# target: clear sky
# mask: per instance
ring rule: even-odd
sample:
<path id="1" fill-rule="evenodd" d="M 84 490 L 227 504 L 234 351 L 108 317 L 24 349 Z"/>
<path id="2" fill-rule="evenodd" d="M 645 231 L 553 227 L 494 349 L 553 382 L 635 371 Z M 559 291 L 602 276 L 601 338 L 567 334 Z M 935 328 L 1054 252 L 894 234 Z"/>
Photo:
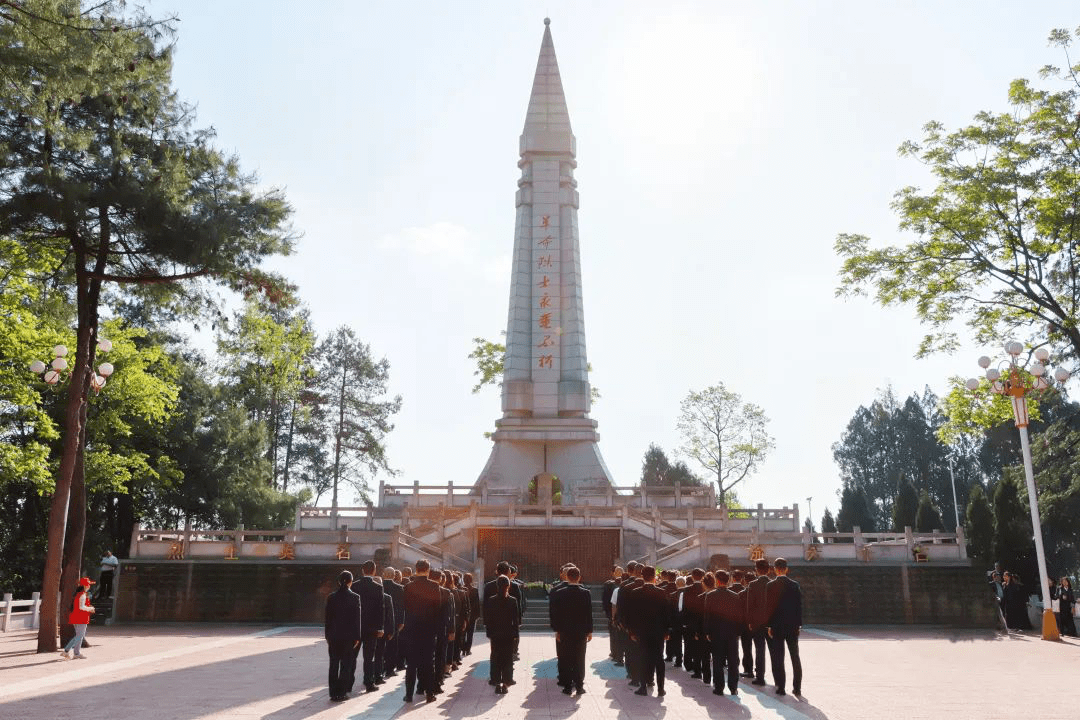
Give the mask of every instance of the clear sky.
<path id="1" fill-rule="evenodd" d="M 766 410 L 777 447 L 758 474 L 738 489 L 744 503 L 780 507 L 812 498 L 815 522 L 827 505 L 836 511 L 839 476 L 830 451 L 856 409 L 889 383 L 901 398 L 928 385 L 940 395 L 950 375 L 974 376 L 980 347 L 949 357 L 913 359 L 922 332 L 909 309 L 881 310 L 869 300 L 835 300 L 839 262 L 831 247 L 838 232 L 860 232 L 884 244 L 903 241 L 889 203 L 898 187 L 928 182 L 922 166 L 895 153 L 931 119 L 956 128 L 980 110 L 1005 110 L 1008 83 L 1064 58 L 1045 43 L 1050 28 L 1080 25 L 1076 2 L 623 2 L 286 2 L 279 0 L 152 0 L 150 13 L 180 15 L 174 82 L 183 98 L 198 104 L 198 124 L 217 128 L 220 147 L 235 151 L 264 184 L 285 187 L 303 238 L 295 255 L 274 265 L 298 284 L 320 334 L 346 323 L 390 361 L 392 388 L 405 399 L 388 450 L 401 482 L 472 484 L 491 449 L 482 435 L 500 413 L 496 390 L 472 395 L 471 337 L 498 338 L 506 323 L 518 146 L 546 15 L 551 25 L 578 151 L 579 214 L 588 353 L 602 398 L 594 407 L 604 456 L 619 485 L 635 483 L 649 442 L 676 450 L 678 405 L 688 391 L 721 382 Z"/>

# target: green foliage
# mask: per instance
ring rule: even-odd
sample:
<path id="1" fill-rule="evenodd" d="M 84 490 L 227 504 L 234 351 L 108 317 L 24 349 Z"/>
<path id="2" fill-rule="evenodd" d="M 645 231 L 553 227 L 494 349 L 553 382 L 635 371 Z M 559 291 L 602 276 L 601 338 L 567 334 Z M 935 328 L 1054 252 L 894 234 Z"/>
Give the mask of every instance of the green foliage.
<path id="1" fill-rule="evenodd" d="M 918 533 L 929 533 L 936 529 L 940 531 L 943 527 L 940 512 L 931 500 L 929 494 L 924 489 L 919 496 L 914 528 Z"/>
<path id="2" fill-rule="evenodd" d="M 1080 224 L 1076 223 L 1080 194 L 1080 173 L 1076 173 L 1076 159 L 1080 154 L 1080 134 L 1075 130 L 1080 98 L 1080 64 L 1061 71 L 1049 66 L 1042 75 L 1054 84 L 1042 90 L 1026 80 L 1015 80 L 1009 88 L 1009 109 L 1003 112 L 979 112 L 971 125 L 950 132 L 939 121 L 926 124 L 922 143 L 906 142 L 899 154 L 922 161 L 936 177 L 937 186 L 929 193 L 910 186 L 896 192 L 892 206 L 900 218 L 900 229 L 916 236 L 907 246 L 873 247 L 868 237 L 856 234 L 839 234 L 834 248 L 843 261 L 838 296 L 864 294 L 871 289 L 880 305 L 910 305 L 929 330 L 919 347 L 919 355 L 958 347 L 953 322 L 963 319 L 977 342 L 996 346 L 1002 338 L 1018 336 L 1032 344 L 1048 343 L 1058 356 L 1080 357 L 1080 334 L 1075 309 L 1080 301 L 1080 284 L 1073 281 L 1080 269 L 1075 249 L 1080 241 Z M 1057 29 L 1051 36 L 1051 42 L 1067 50 L 1071 34 Z"/>
<path id="3" fill-rule="evenodd" d="M 900 483 L 892 510 L 892 528 L 894 532 L 903 532 L 906 527 L 916 528 L 917 513 L 921 507 L 921 499 L 914 486 L 908 480 Z M 923 495 L 927 495 L 924 489 Z"/>
<path id="4" fill-rule="evenodd" d="M 951 377 L 949 381 L 949 390 L 942 400 L 941 407 L 946 420 L 936 431 L 939 438 L 943 443 L 954 444 L 965 436 L 981 438 L 987 430 L 999 425 L 1014 421 L 1011 399 L 992 391 L 989 381 L 985 378 L 979 378 L 979 390 L 970 391 L 961 377 Z M 1041 419 L 1041 400 L 1052 395 L 1056 395 L 1056 391 L 1048 391 L 1041 393 L 1029 393 L 1026 398 L 1029 419 L 1033 421 Z M 1023 372 L 1026 380 L 1030 380 L 1030 376 Z"/>
<path id="5" fill-rule="evenodd" d="M 1056 421 L 1032 439 L 1033 463 L 1038 494 L 1040 517 L 1044 533 L 1044 542 L 1051 574 L 1060 574 L 1076 571 L 1080 566 L 1080 494 L 1080 416 L 1075 413 Z"/>
<path id="6" fill-rule="evenodd" d="M 702 486 L 701 478 L 696 477 L 683 461 L 677 461 L 672 465 L 663 449 L 652 442 L 644 455 L 640 484 L 647 486 L 662 486 L 671 487 L 678 485 L 685 487 L 690 486 Z"/>
<path id="7" fill-rule="evenodd" d="M 876 528 L 895 527 L 893 509 L 897 490 L 905 483 L 911 482 L 916 492 L 926 490 L 936 506 L 951 509 L 953 504 L 949 463 L 950 456 L 954 456 L 958 503 L 966 503 L 968 485 L 981 479 L 982 471 L 978 461 L 979 448 L 969 439 L 958 440 L 955 449 L 948 448 L 939 438 L 939 431 L 945 421 L 936 396 L 927 387 L 921 395 L 913 394 L 900 403 L 890 388 L 886 388 L 869 406 L 859 406 L 839 441 L 833 445 L 833 457 L 840 469 L 843 487 L 861 487 L 871 505 Z M 914 521 L 914 511 L 905 507 L 905 519 Z M 950 531 L 955 521 L 955 512 L 947 514 Z"/>
<path id="8" fill-rule="evenodd" d="M 966 513 L 966 536 L 968 544 L 968 551 L 971 556 L 985 563 L 993 562 L 994 534 L 994 515 L 981 484 L 977 484 L 972 487 Z"/>
<path id="9" fill-rule="evenodd" d="M 1026 491 L 1022 492 L 1018 483 L 1013 477 L 1013 473 L 1008 473 L 995 487 L 993 498 L 993 506 L 995 523 L 994 552 L 996 559 L 1004 563 L 1006 568 L 1015 569 L 1034 553 L 1032 525 L 1027 507 Z M 1024 573 L 1025 577 L 1029 580 L 1035 575 Z"/>
<path id="10" fill-rule="evenodd" d="M 744 403 L 740 395 L 727 389 L 722 382 L 701 391 L 691 391 L 681 403 L 678 426 L 683 438 L 682 452 L 696 462 L 717 481 L 718 497 L 722 497 L 758 469 L 774 446 L 773 438 L 767 432 L 768 419 L 762 408 L 751 403 Z"/>
<path id="11" fill-rule="evenodd" d="M 389 378 L 389 364 L 387 360 L 375 360 L 368 345 L 360 341 L 350 328 L 342 326 L 323 340 L 318 349 L 319 371 L 319 391 L 326 406 L 327 436 L 334 438 L 334 447 L 328 474 L 332 480 L 333 506 L 337 506 L 339 484 L 348 483 L 363 501 L 368 501 L 370 490 L 368 480 L 380 471 L 393 475 L 386 456 L 385 437 L 394 428 L 390 418 L 401 409 L 401 396 L 387 398 Z"/>
<path id="12" fill-rule="evenodd" d="M 857 526 L 864 532 L 874 532 L 877 526 L 875 516 L 871 509 L 865 492 L 862 488 L 850 487 L 844 487 L 841 493 L 841 503 L 836 519 L 837 532 L 850 533 Z"/>
<path id="13" fill-rule="evenodd" d="M 821 519 L 821 533 L 833 533 L 838 532 L 837 525 L 830 509 L 826 508 Z"/>

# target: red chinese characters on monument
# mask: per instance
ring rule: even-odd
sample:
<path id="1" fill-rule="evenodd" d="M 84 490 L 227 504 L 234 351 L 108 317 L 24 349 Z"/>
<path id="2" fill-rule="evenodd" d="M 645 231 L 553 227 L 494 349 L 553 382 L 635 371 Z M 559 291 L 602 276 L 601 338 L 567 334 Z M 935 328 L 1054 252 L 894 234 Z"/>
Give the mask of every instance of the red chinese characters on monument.
<path id="1" fill-rule="evenodd" d="M 557 328 L 553 328 L 553 297 L 548 291 L 553 287 L 552 276 L 545 273 L 537 283 L 537 287 L 545 291 L 538 298 L 538 309 L 537 324 L 539 330 L 543 331 L 542 338 L 535 346 L 538 350 L 546 350 L 548 352 L 536 355 L 536 368 L 541 369 L 555 369 L 555 353 L 552 349 L 557 347 L 556 337 L 558 333 Z M 544 232 L 543 236 L 536 239 L 536 249 L 544 254 L 536 255 L 536 270 L 554 270 L 554 253 L 551 253 L 555 233 L 551 231 L 551 215 L 543 215 L 540 219 L 540 226 Z"/>

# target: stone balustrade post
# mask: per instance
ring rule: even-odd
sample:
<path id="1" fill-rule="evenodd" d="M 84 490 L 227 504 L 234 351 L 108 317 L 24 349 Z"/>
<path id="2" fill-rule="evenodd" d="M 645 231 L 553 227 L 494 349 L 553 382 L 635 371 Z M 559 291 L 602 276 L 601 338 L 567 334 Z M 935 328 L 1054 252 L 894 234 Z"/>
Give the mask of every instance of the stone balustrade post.
<path id="1" fill-rule="evenodd" d="M 861 527 L 857 525 L 853 527 L 854 541 L 857 552 L 864 544 Z"/>
<path id="2" fill-rule="evenodd" d="M 654 542 L 658 544 L 661 542 L 662 534 L 660 512 L 658 507 L 654 506 L 652 509 L 654 537 Z"/>
<path id="3" fill-rule="evenodd" d="M 3 601 L 4 607 L 2 627 L 0 629 L 5 632 L 9 631 L 11 621 L 13 597 L 12 593 L 8 592 L 3 594 Z"/>
<path id="4" fill-rule="evenodd" d="M 453 480 L 447 482 L 447 492 L 446 503 L 447 507 L 454 507 L 454 495 Z"/>
<path id="5" fill-rule="evenodd" d="M 643 484 L 640 487 L 640 495 L 639 493 L 640 501 L 640 506 L 643 508 L 647 507 L 648 502 L 647 493 L 647 486 Z"/>
<path id="6" fill-rule="evenodd" d="M 907 557 L 911 558 L 915 557 L 913 553 L 915 544 L 913 530 L 910 526 L 905 526 L 904 530 L 906 549 L 907 547 Z"/>
<path id="7" fill-rule="evenodd" d="M 687 508 L 687 514 L 686 518 L 687 526 L 687 530 L 688 534 L 693 534 L 696 532 L 694 512 L 694 505 L 690 504 Z"/>
<path id="8" fill-rule="evenodd" d="M 374 514 L 373 505 L 371 501 L 366 502 L 366 508 L 365 529 L 369 531 L 374 530 Z"/>
<path id="9" fill-rule="evenodd" d="M 400 526 L 392 533 L 390 553 L 391 561 L 392 562 L 400 565 L 401 563 L 399 556 L 400 548 Z"/>
<path id="10" fill-rule="evenodd" d="M 792 532 L 800 532 L 801 524 L 800 514 L 798 502 L 793 504 L 791 519 L 793 520 Z"/>
<path id="11" fill-rule="evenodd" d="M 963 559 L 967 557 L 966 548 L 966 538 L 962 526 L 957 526 L 955 530 L 956 538 L 956 542 L 958 549 L 957 555 L 958 559 Z"/>
<path id="12" fill-rule="evenodd" d="M 756 511 L 757 515 L 757 529 L 759 532 L 763 532 L 766 530 L 765 523 L 765 517 L 764 508 L 762 503 L 758 503 Z"/>
<path id="13" fill-rule="evenodd" d="M 141 531 L 141 524 L 137 521 L 133 526 L 129 547 L 129 551 L 128 555 L 132 558 L 139 557 L 139 535 Z"/>
<path id="14" fill-rule="evenodd" d="M 614 506 L 614 492 L 613 487 L 609 484 L 607 487 L 606 497 L 606 501 L 608 506 Z"/>
<path id="15" fill-rule="evenodd" d="M 508 511 L 508 527 L 512 527 L 516 525 L 516 499 L 512 497 L 511 498 Z"/>
<path id="16" fill-rule="evenodd" d="M 677 509 L 681 507 L 681 500 L 682 496 L 681 491 L 681 485 L 677 483 L 674 487 L 674 505 Z"/>
<path id="17" fill-rule="evenodd" d="M 437 510 L 436 519 L 438 531 L 438 537 L 440 541 L 444 541 L 446 536 L 446 506 L 441 501 L 438 505 Z"/>
<path id="18" fill-rule="evenodd" d="M 413 486 L 413 499 L 414 505 L 419 506 L 420 504 L 420 485 L 419 481 L 414 481 Z"/>
<path id="19" fill-rule="evenodd" d="M 32 598 L 33 603 L 31 607 L 32 617 L 32 627 L 35 629 L 39 628 L 40 622 L 40 615 L 41 597 L 40 592 L 32 592 Z M 117 572 L 117 578 L 119 575 Z"/>

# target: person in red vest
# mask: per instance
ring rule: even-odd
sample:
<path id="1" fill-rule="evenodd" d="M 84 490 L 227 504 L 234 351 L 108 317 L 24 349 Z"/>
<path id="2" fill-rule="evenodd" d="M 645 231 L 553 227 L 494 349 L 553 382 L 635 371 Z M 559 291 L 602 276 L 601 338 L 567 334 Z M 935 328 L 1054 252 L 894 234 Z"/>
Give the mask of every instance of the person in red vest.
<path id="1" fill-rule="evenodd" d="M 73 599 L 73 608 L 67 621 L 74 626 L 75 633 L 72 639 L 66 644 L 61 652 L 64 659 L 71 659 L 71 652 L 74 648 L 74 659 L 85 659 L 81 652 L 82 643 L 85 636 L 90 615 L 95 613 L 95 608 L 88 603 L 88 592 L 90 585 L 95 583 L 88 578 L 84 577 L 80 580 Z"/>

